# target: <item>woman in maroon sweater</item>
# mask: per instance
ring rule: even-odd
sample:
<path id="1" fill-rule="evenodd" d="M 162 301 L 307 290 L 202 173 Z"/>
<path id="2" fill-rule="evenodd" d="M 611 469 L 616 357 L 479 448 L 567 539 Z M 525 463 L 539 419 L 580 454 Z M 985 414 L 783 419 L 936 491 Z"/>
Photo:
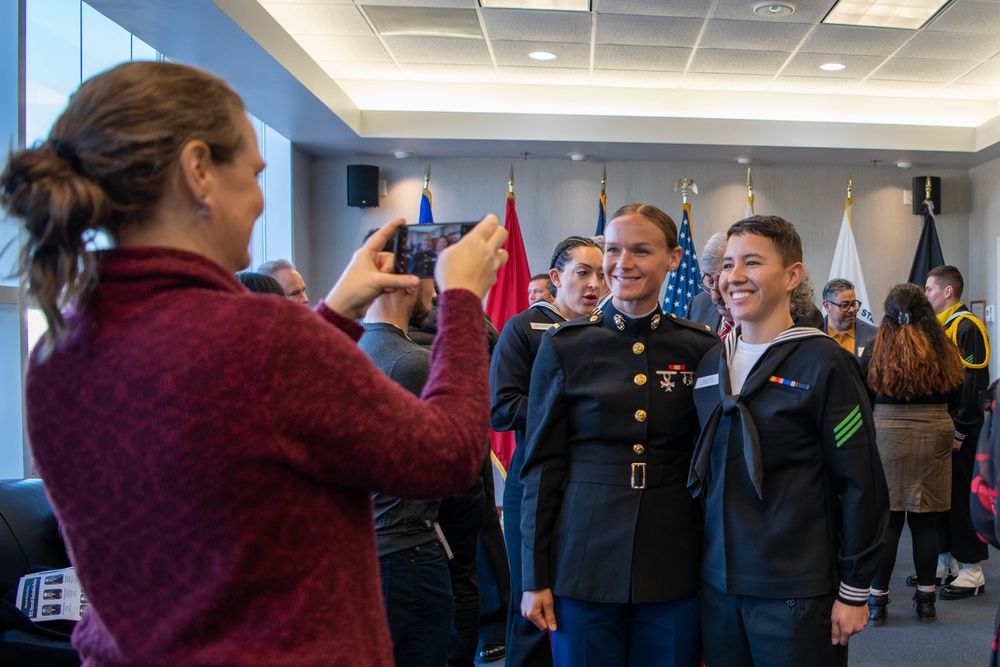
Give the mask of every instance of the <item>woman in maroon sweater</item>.
<path id="1" fill-rule="evenodd" d="M 392 653 L 380 595 L 369 492 L 408 498 L 440 497 L 467 489 L 481 466 L 488 419 L 487 364 L 480 302 L 506 257 L 503 232 L 493 215 L 440 257 L 436 277 L 443 290 L 431 374 L 421 400 L 391 382 L 354 346 L 363 331 L 355 322 L 382 291 L 416 286 L 416 277 L 390 274 L 391 258 L 378 253 L 400 221 L 388 225 L 360 249 L 326 299 L 312 311 L 288 300 L 249 294 L 231 274 L 247 266 L 250 231 L 263 206 L 257 178 L 264 165 L 240 99 L 224 82 L 193 68 L 167 63 L 129 63 L 84 82 L 42 145 L 15 153 L 0 178 L 0 200 L 13 217 L 23 219 L 27 235 L 21 277 L 48 320 L 50 330 L 33 354 L 26 383 L 28 430 L 34 454 L 92 606 L 72 636 L 87 665 L 391 665 Z M 114 249 L 92 253 L 85 244 L 100 229 L 112 239 Z"/>

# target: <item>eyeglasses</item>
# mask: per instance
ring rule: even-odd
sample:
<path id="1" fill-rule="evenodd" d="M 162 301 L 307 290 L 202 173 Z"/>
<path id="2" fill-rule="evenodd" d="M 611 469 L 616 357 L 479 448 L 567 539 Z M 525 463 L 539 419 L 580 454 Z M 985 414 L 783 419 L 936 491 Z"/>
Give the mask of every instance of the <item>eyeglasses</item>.
<path id="1" fill-rule="evenodd" d="M 717 281 L 710 275 L 706 273 L 702 277 L 700 284 L 701 289 L 707 293 L 711 293 L 712 291 L 717 289 Z"/>
<path id="2" fill-rule="evenodd" d="M 855 310 L 859 310 L 862 303 L 860 300 L 855 300 L 851 301 L 846 301 L 839 303 L 828 301 L 831 306 L 835 306 L 839 308 L 842 312 L 846 312 L 853 307 Z"/>

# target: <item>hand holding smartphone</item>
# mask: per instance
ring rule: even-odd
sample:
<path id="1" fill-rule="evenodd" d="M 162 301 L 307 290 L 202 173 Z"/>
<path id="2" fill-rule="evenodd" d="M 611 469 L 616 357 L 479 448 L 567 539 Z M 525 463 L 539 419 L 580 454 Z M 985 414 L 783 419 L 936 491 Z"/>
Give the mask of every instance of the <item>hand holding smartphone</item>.
<path id="1" fill-rule="evenodd" d="M 434 277 L 438 254 L 446 248 L 459 240 L 476 226 L 477 222 L 460 222 L 454 223 L 403 225 L 396 230 L 394 237 L 395 272 L 401 274 L 411 274 L 423 278 Z"/>

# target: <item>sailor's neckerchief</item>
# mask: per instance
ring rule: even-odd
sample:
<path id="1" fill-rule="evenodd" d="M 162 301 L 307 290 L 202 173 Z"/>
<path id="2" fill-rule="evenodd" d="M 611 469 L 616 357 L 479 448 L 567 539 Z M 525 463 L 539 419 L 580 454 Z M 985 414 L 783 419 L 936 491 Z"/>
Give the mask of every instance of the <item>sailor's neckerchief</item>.
<path id="1" fill-rule="evenodd" d="M 692 462 L 687 486 L 693 497 L 697 497 L 702 491 L 707 474 L 718 428 L 723 415 L 737 418 L 741 424 L 744 456 L 748 472 L 758 496 L 763 501 L 762 486 L 763 475 L 759 435 L 751 413 L 745 405 L 765 387 L 784 361 L 797 346 L 791 343 L 807 338 L 819 336 L 827 337 L 827 334 L 813 327 L 800 327 L 792 326 L 773 339 L 755 364 L 738 394 L 732 394 L 729 372 L 729 365 L 736 351 L 738 339 L 741 333 L 741 326 L 736 329 L 723 341 L 724 349 L 719 358 L 718 384 L 721 400 L 708 419 L 700 435 Z M 772 354 L 771 348 L 780 348 Z"/>

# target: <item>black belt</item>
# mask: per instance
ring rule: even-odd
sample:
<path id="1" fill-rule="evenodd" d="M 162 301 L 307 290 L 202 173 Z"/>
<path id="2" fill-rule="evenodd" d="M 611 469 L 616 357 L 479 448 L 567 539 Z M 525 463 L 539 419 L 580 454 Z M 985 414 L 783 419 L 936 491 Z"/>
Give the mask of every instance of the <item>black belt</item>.
<path id="1" fill-rule="evenodd" d="M 624 486 L 636 489 L 643 489 L 687 483 L 688 466 L 654 464 L 650 465 L 643 462 L 615 464 L 575 462 L 570 464 L 566 482 L 577 482 Z"/>

